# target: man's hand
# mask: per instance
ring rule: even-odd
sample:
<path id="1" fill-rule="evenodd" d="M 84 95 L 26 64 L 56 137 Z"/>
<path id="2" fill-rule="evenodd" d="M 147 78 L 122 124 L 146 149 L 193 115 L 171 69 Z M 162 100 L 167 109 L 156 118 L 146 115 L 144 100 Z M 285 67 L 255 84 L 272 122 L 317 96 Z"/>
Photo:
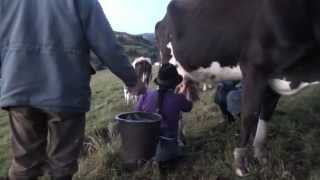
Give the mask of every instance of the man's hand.
<path id="1" fill-rule="evenodd" d="M 138 80 L 135 86 L 131 87 L 128 87 L 128 89 L 129 93 L 133 95 L 137 95 L 144 94 L 147 88 L 145 84 L 140 80 Z"/>

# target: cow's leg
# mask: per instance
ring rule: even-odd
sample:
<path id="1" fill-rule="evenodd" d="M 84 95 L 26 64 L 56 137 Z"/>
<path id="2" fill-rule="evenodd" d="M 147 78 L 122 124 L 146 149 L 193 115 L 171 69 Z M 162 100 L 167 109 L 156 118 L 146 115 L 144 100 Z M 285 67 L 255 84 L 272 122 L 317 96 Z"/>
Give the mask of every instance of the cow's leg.
<path id="1" fill-rule="evenodd" d="M 208 88 L 206 83 L 203 83 L 202 90 L 202 91 L 206 92 L 204 91 L 207 91 Z"/>
<path id="2" fill-rule="evenodd" d="M 267 136 L 268 124 L 276 107 L 278 101 L 280 97 L 280 95 L 276 93 L 270 88 L 268 88 L 263 99 L 262 106 L 257 127 L 253 144 L 254 150 L 254 157 L 258 159 L 261 164 L 265 164 L 267 160 L 266 157 L 265 145 Z"/>
<path id="3" fill-rule="evenodd" d="M 140 96 L 136 95 L 133 95 L 133 104 L 136 104 L 138 101 L 138 97 Z"/>
<path id="4" fill-rule="evenodd" d="M 247 147 L 249 140 L 250 136 L 254 133 L 256 128 L 260 112 L 262 105 L 263 97 L 268 87 L 267 82 L 267 78 L 258 70 L 251 67 L 253 69 L 247 69 L 243 80 L 243 86 L 241 110 L 241 116 L 240 139 L 240 147 L 236 148 L 234 152 L 234 156 L 235 160 L 234 164 L 236 173 L 237 175 L 242 177 L 248 175 L 248 170 L 245 163 L 247 156 Z"/>
<path id="5" fill-rule="evenodd" d="M 129 96 L 127 87 L 123 87 L 125 88 L 123 89 L 125 102 L 128 106 L 129 100 Z"/>

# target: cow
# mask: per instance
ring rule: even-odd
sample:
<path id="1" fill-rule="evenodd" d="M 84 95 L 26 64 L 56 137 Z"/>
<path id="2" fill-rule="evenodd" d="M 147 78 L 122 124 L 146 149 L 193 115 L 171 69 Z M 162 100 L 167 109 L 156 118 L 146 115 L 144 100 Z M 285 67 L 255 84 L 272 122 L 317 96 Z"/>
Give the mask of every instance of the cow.
<path id="1" fill-rule="evenodd" d="M 131 65 L 133 66 L 138 77 L 146 86 L 147 88 L 149 84 L 151 79 L 152 79 L 152 62 L 150 58 L 144 57 L 143 56 L 141 57 L 135 58 Z M 129 105 L 130 103 L 134 103 L 136 102 L 138 97 L 129 93 L 126 87 L 124 87 L 124 96 L 126 104 Z"/>
<path id="2" fill-rule="evenodd" d="M 205 79 L 220 80 L 242 80 L 243 89 L 242 93 L 240 143 L 234 150 L 234 163 L 235 173 L 239 176 L 245 176 L 249 174 L 244 162 L 248 155 L 249 136 L 255 135 L 253 143 L 254 155 L 261 163 L 265 163 L 265 142 L 267 131 L 267 126 L 281 95 L 290 95 L 295 94 L 309 86 L 318 84 L 320 79 L 320 62 L 319 58 L 320 52 L 319 44 L 320 40 L 320 1 L 316 0 L 303 1 L 299 0 L 263 0 L 259 1 L 255 0 L 172 0 L 167 7 L 167 12 L 164 18 L 156 24 L 155 31 L 157 46 L 160 50 L 159 55 L 161 63 L 175 63 L 180 74 L 186 78 L 201 82 Z"/>

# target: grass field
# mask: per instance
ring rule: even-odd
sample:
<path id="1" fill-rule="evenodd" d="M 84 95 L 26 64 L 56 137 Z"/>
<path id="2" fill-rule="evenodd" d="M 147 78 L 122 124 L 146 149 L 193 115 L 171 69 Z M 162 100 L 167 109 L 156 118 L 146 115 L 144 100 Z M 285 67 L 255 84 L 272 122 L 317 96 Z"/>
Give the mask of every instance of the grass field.
<path id="1" fill-rule="evenodd" d="M 149 163 L 143 168 L 137 171 L 129 173 L 122 170 L 119 155 L 119 137 L 111 136 L 111 143 L 104 143 L 96 137 L 98 150 L 81 158 L 79 172 L 75 179 L 102 180 L 155 180 L 159 179 L 178 180 L 236 180 L 240 179 L 249 180 L 320 180 L 320 102 L 320 87 L 315 87 L 307 90 L 300 94 L 295 96 L 282 98 L 273 118 L 267 148 L 270 153 L 268 164 L 264 167 L 260 167 L 254 160 L 250 161 L 252 173 L 250 177 L 242 178 L 235 177 L 232 170 L 232 152 L 239 139 L 239 122 L 231 123 L 218 123 L 222 118 L 218 108 L 212 102 L 212 92 L 205 92 L 201 94 L 201 100 L 196 103 L 191 113 L 184 114 L 184 119 L 186 123 L 186 129 L 187 145 L 184 150 L 186 156 L 175 168 L 164 173 L 160 173 L 155 163 Z M 124 104 L 122 92 L 122 84 L 107 71 L 96 73 L 92 82 L 92 109 L 87 116 L 87 135 L 95 136 L 98 129 L 111 129 L 114 125 L 114 116 L 120 112 L 129 111 L 130 107 Z M 5 175 L 7 171 L 10 157 L 8 130 L 8 121 L 5 112 L 0 112 L 0 175 Z"/>

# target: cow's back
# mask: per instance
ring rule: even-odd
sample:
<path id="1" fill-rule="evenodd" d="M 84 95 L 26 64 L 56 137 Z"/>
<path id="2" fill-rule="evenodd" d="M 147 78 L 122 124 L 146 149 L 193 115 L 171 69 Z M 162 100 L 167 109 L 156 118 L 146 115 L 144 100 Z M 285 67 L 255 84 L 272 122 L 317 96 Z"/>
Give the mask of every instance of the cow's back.
<path id="1" fill-rule="evenodd" d="M 196 68 L 198 64 L 209 66 L 213 59 L 223 59 L 223 64 L 230 64 L 235 63 L 235 60 L 238 59 L 242 50 L 246 45 L 246 41 L 250 32 L 250 28 L 258 10 L 258 2 L 255 0 L 240 0 L 236 1 L 232 0 L 200 0 L 196 1 L 190 0 L 174 0 L 169 4 L 167 12 L 167 25 L 172 35 L 171 41 L 174 48 L 174 54 L 180 63 L 189 70 L 192 70 Z"/>

